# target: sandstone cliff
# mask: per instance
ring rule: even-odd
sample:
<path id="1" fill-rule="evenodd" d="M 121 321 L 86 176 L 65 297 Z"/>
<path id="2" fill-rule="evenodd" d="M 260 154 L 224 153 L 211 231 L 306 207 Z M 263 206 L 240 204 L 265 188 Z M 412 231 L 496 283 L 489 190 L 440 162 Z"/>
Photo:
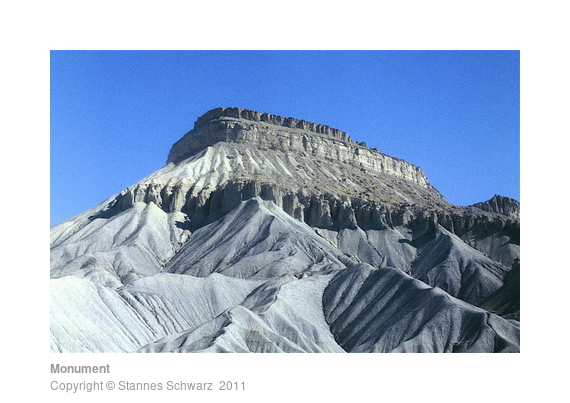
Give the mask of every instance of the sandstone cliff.
<path id="1" fill-rule="evenodd" d="M 413 182 L 425 188 L 429 186 L 426 176 L 421 169 L 400 159 L 388 156 L 375 150 L 367 148 L 363 143 L 356 143 L 344 132 L 324 125 L 312 123 L 301 120 L 236 108 L 217 108 L 206 113 L 195 122 L 194 129 L 173 145 L 168 157 L 167 163 L 180 161 L 200 151 L 221 141 L 234 143 L 249 144 L 261 149 L 265 148 L 305 156 L 342 162 L 377 173 L 386 174 Z"/>

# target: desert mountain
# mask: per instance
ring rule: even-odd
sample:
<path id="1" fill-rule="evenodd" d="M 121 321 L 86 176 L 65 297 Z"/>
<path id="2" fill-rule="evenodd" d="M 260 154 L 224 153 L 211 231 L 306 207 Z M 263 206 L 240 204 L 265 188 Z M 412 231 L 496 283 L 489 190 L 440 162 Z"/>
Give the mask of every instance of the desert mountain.
<path id="1" fill-rule="evenodd" d="M 345 132 L 322 125 L 238 108 L 217 108 L 197 119 L 193 129 L 172 146 L 166 166 L 98 205 L 51 228 L 51 351 L 58 352 L 519 352 L 519 203 L 500 196 L 466 207 L 451 205 L 430 183 L 420 168 L 354 141 Z"/>

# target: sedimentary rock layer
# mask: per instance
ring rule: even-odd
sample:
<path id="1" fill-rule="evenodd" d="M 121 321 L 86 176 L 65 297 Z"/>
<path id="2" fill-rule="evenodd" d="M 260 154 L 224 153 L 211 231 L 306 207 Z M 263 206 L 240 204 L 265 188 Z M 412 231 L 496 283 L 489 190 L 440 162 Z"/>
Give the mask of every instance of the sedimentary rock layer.
<path id="1" fill-rule="evenodd" d="M 287 118 L 234 108 L 220 108 L 209 112 L 198 119 L 194 129 L 173 145 L 168 157 L 167 163 L 173 162 L 177 163 L 200 151 L 221 141 L 226 142 L 246 144 L 261 149 L 270 149 L 303 156 L 347 163 L 358 169 L 364 169 L 377 173 L 386 174 L 413 182 L 423 187 L 429 187 L 426 176 L 421 169 L 400 159 L 391 157 L 353 141 L 344 132 L 325 126 Z M 260 120 L 248 119 L 249 115 L 260 116 Z M 267 116 L 267 120 L 262 120 L 262 116 Z"/>

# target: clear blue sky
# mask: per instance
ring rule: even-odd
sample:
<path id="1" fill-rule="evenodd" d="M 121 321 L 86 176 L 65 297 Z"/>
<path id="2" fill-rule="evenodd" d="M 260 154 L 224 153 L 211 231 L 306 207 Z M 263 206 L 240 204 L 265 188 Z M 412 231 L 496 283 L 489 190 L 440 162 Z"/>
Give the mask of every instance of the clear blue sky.
<path id="1" fill-rule="evenodd" d="M 164 166 L 170 146 L 191 129 L 198 116 L 213 108 L 235 106 L 320 123 L 346 131 L 355 141 L 365 141 L 368 146 L 421 167 L 432 184 L 451 202 L 458 205 L 467 205 L 486 200 L 497 194 L 520 200 L 519 124 L 520 118 L 520 67 L 518 51 L 51 51 L 51 141 L 50 158 L 51 225 L 84 211 Z"/>

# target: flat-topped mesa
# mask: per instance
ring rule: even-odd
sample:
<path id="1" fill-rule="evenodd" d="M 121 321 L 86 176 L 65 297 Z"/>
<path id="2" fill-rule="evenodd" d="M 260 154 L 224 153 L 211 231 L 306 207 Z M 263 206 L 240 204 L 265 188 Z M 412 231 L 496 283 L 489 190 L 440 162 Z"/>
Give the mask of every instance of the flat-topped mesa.
<path id="1" fill-rule="evenodd" d="M 194 127 L 195 129 L 208 123 L 215 119 L 224 118 L 239 118 L 256 122 L 262 122 L 277 126 L 282 126 L 290 128 L 294 128 L 326 135 L 332 138 L 338 139 L 343 141 L 352 142 L 349 136 L 343 131 L 324 125 L 305 121 L 290 117 L 286 117 L 265 113 L 261 113 L 257 111 L 247 109 L 243 109 L 235 107 L 225 108 L 220 107 L 207 112 L 196 120 Z"/>
<path id="2" fill-rule="evenodd" d="M 269 150 L 296 154 L 301 157 L 308 157 L 313 159 L 334 161 L 340 164 L 347 164 L 357 169 L 361 169 L 374 173 L 384 174 L 410 181 L 425 188 L 430 187 L 426 177 L 421 169 L 403 160 L 386 155 L 375 149 L 368 148 L 365 143 L 356 143 L 343 131 L 328 126 L 290 118 L 238 108 L 217 108 L 209 111 L 197 119 L 194 128 L 173 145 L 169 153 L 167 163 L 179 163 L 205 149 L 221 142 L 238 144 L 242 147 L 252 147 L 260 151 Z"/>

